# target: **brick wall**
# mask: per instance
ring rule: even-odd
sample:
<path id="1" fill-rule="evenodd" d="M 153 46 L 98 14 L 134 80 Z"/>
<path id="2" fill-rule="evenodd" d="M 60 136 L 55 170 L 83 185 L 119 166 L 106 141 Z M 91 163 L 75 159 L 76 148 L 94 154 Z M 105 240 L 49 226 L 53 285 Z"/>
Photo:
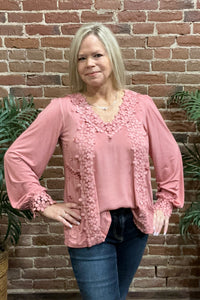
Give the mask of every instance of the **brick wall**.
<path id="1" fill-rule="evenodd" d="M 0 97 L 5 96 L 9 93 L 19 96 L 33 95 L 37 106 L 41 108 L 45 107 L 53 97 L 64 96 L 68 91 L 68 54 L 70 42 L 80 23 L 98 21 L 107 24 L 115 33 L 122 49 L 127 71 L 127 87 L 136 91 L 150 95 L 154 100 L 178 142 L 199 142 L 199 133 L 195 125 L 188 121 L 184 113 L 174 106 L 168 107 L 167 102 L 171 93 L 182 88 L 193 90 L 200 87 L 200 0 L 179 0 L 175 1 L 167 0 L 75 0 L 0 0 Z M 66 249 L 63 245 L 62 225 L 41 218 L 37 218 L 31 223 L 23 223 L 23 232 L 19 245 L 10 249 L 9 274 L 9 292 L 66 291 L 77 290 Z M 170 221 L 168 236 L 150 237 L 141 265 L 131 286 L 131 290 L 172 290 L 177 289 L 196 290 L 200 289 L 200 278 L 199 257 L 200 251 L 199 236 L 196 232 L 195 239 L 184 241 L 179 234 L 178 223 L 182 211 L 175 210 Z M 63 191 L 63 171 L 61 154 L 58 147 L 44 174 L 43 184 L 47 186 L 52 197 L 57 200 L 61 200 Z M 195 197 L 193 191 L 196 185 L 186 178 L 186 206 Z"/>

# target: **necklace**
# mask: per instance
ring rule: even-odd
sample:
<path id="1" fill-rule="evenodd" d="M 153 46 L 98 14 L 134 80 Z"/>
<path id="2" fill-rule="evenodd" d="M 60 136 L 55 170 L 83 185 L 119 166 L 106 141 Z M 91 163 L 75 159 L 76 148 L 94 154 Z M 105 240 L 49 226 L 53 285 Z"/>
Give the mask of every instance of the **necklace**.
<path id="1" fill-rule="evenodd" d="M 106 111 L 111 107 L 115 105 L 117 102 L 118 98 L 117 98 L 108 106 L 101 106 L 93 104 L 92 104 L 88 102 L 89 105 L 97 108 L 98 109 L 102 109 L 100 110 Z"/>

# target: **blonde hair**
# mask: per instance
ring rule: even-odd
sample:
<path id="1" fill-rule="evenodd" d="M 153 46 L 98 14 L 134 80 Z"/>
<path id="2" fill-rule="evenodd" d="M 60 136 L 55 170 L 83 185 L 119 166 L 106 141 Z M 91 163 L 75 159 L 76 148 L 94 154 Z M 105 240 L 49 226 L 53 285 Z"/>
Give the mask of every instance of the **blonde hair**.
<path id="1" fill-rule="evenodd" d="M 85 84 L 80 77 L 78 73 L 78 55 L 81 44 L 84 38 L 89 35 L 92 34 L 98 37 L 98 38 L 103 44 L 106 50 L 111 63 L 113 74 L 112 72 L 113 80 L 113 84 L 116 89 L 124 88 L 125 82 L 125 72 L 124 65 L 119 45 L 114 35 L 109 28 L 99 23 L 93 23 L 87 24 L 79 28 L 72 41 L 70 49 L 69 62 L 69 71 L 70 87 L 72 92 L 75 93 L 85 91 L 86 87 Z"/>

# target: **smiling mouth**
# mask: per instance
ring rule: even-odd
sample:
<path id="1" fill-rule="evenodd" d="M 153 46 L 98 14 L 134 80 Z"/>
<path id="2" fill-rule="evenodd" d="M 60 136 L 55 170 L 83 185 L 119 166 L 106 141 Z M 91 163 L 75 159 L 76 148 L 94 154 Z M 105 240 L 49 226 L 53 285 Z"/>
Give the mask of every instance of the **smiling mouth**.
<path id="1" fill-rule="evenodd" d="M 91 76 L 91 77 L 97 74 L 98 73 L 100 72 L 95 71 L 97 72 L 92 72 L 85 75 L 87 76 Z"/>

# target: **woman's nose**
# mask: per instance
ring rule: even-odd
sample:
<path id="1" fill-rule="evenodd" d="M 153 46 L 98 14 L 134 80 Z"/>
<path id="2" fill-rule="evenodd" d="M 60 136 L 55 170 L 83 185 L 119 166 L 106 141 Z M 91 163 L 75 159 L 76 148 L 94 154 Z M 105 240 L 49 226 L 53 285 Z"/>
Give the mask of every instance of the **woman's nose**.
<path id="1" fill-rule="evenodd" d="M 94 65 L 94 61 L 92 57 L 88 57 L 87 60 L 87 66 L 89 67 Z"/>

